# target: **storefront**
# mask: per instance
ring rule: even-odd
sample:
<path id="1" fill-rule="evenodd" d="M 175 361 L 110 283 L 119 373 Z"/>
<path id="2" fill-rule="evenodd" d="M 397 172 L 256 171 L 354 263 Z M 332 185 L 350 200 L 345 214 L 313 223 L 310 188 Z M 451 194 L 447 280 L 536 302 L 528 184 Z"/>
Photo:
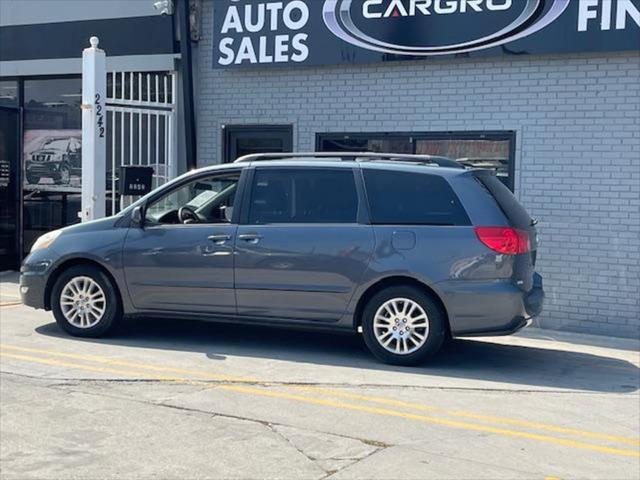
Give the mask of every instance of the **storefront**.
<path id="1" fill-rule="evenodd" d="M 17 82 L 6 82 L 0 81 L 0 271 L 14 267 L 19 248 L 19 233 L 18 213 L 20 202 L 20 191 L 15 174 L 15 164 L 18 157 L 19 133 L 19 111 L 17 107 Z"/>
<path id="2" fill-rule="evenodd" d="M 117 210 L 120 200 L 117 195 L 117 176 L 120 164 L 154 165 L 158 180 L 164 181 L 177 173 L 177 168 L 169 172 L 169 135 L 177 148 L 177 93 L 179 84 L 176 63 L 179 56 L 175 38 L 174 17 L 156 12 L 152 2 L 78 2 L 65 0 L 24 2 L 7 0 L 0 5 L 0 217 L 0 270 L 15 269 L 36 238 L 45 232 L 78 222 L 81 199 L 82 162 L 81 87 L 81 55 L 91 36 L 96 35 L 108 55 L 107 106 L 108 147 L 107 212 Z M 174 131 L 168 131 L 171 121 Z"/>
<path id="3" fill-rule="evenodd" d="M 640 336 L 640 0 L 541 1 L 489 0 L 314 0 L 258 1 L 204 0 L 202 7 L 202 38 L 197 47 L 195 72 L 199 163 L 203 165 L 229 161 L 242 154 L 264 151 L 363 150 L 437 154 L 449 156 L 467 165 L 493 168 L 540 222 L 542 245 L 538 255 L 549 296 L 540 326 L 623 336 Z"/>

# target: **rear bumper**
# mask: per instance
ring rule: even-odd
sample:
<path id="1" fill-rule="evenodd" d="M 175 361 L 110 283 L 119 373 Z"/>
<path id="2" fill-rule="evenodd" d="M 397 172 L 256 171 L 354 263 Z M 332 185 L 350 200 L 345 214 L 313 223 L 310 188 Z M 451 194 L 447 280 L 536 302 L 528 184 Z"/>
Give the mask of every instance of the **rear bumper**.
<path id="1" fill-rule="evenodd" d="M 510 281 L 447 281 L 436 284 L 443 294 L 443 299 L 449 317 L 452 336 L 509 335 L 531 324 L 533 318 L 541 313 L 544 300 L 544 291 L 542 285 L 542 277 L 536 273 L 534 277 L 533 287 L 528 292 L 524 292 Z"/>
<path id="2" fill-rule="evenodd" d="M 527 318 L 519 317 L 515 317 L 506 325 L 504 329 L 497 329 L 483 330 L 460 332 L 452 332 L 454 337 L 469 337 L 492 336 L 505 336 L 513 334 L 531 325 L 533 321 L 533 317 Z"/>
<path id="3" fill-rule="evenodd" d="M 545 295 L 543 287 L 543 282 L 542 277 L 539 273 L 534 273 L 533 284 L 532 290 L 525 295 L 524 303 L 525 311 L 530 318 L 537 316 L 541 313 L 543 307 Z"/>

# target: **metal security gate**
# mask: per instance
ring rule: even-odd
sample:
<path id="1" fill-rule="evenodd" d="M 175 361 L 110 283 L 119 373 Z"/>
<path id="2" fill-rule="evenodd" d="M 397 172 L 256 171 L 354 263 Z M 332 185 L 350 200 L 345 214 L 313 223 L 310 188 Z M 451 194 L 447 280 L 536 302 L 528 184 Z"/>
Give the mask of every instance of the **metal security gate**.
<path id="1" fill-rule="evenodd" d="M 107 182 L 106 189 L 110 196 L 112 214 L 131 203 L 132 198 L 128 197 L 118 198 L 118 179 L 120 166 L 149 166 L 153 168 L 153 188 L 165 183 L 177 175 L 176 82 L 176 72 L 107 72 L 107 99 L 106 103 L 107 117 Z"/>

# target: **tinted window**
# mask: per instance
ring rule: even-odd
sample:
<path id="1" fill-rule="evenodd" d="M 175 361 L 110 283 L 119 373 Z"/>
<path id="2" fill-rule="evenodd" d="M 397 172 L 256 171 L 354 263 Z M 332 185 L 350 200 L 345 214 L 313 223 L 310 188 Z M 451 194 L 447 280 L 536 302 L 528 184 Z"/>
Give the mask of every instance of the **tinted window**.
<path id="1" fill-rule="evenodd" d="M 470 221 L 459 200 L 446 180 L 438 176 L 405 172 L 365 169 L 364 175 L 368 199 L 370 204 L 372 223 L 377 224 L 410 224 L 433 225 L 469 225 Z"/>
<path id="2" fill-rule="evenodd" d="M 478 180 L 487 190 L 493 197 L 509 220 L 512 226 L 518 228 L 526 228 L 532 225 L 532 219 L 522 205 L 518 201 L 512 193 L 499 179 L 487 172 L 478 171 L 474 173 Z"/>
<path id="3" fill-rule="evenodd" d="M 352 170 L 310 169 L 258 169 L 255 173 L 252 190 L 249 217 L 249 223 L 254 224 L 283 223 L 356 223 L 357 217 L 358 199 Z"/>

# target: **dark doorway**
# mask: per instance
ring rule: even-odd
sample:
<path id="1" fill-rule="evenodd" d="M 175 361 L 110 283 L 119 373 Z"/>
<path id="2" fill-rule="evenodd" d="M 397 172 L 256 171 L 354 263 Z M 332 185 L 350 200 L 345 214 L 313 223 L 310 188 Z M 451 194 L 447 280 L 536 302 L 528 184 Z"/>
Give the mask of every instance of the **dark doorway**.
<path id="1" fill-rule="evenodd" d="M 20 261 L 18 248 L 19 242 L 19 177 L 18 145 L 19 117 L 17 110 L 0 107 L 0 271 L 12 269 L 17 269 Z"/>
<path id="2" fill-rule="evenodd" d="M 293 140 L 292 126 L 288 125 L 272 126 L 263 126 L 259 125 L 245 126 L 232 126 L 225 127 L 224 134 L 224 162 L 229 163 L 242 156 L 250 154 L 262 153 L 285 152 L 291 152 Z"/>

